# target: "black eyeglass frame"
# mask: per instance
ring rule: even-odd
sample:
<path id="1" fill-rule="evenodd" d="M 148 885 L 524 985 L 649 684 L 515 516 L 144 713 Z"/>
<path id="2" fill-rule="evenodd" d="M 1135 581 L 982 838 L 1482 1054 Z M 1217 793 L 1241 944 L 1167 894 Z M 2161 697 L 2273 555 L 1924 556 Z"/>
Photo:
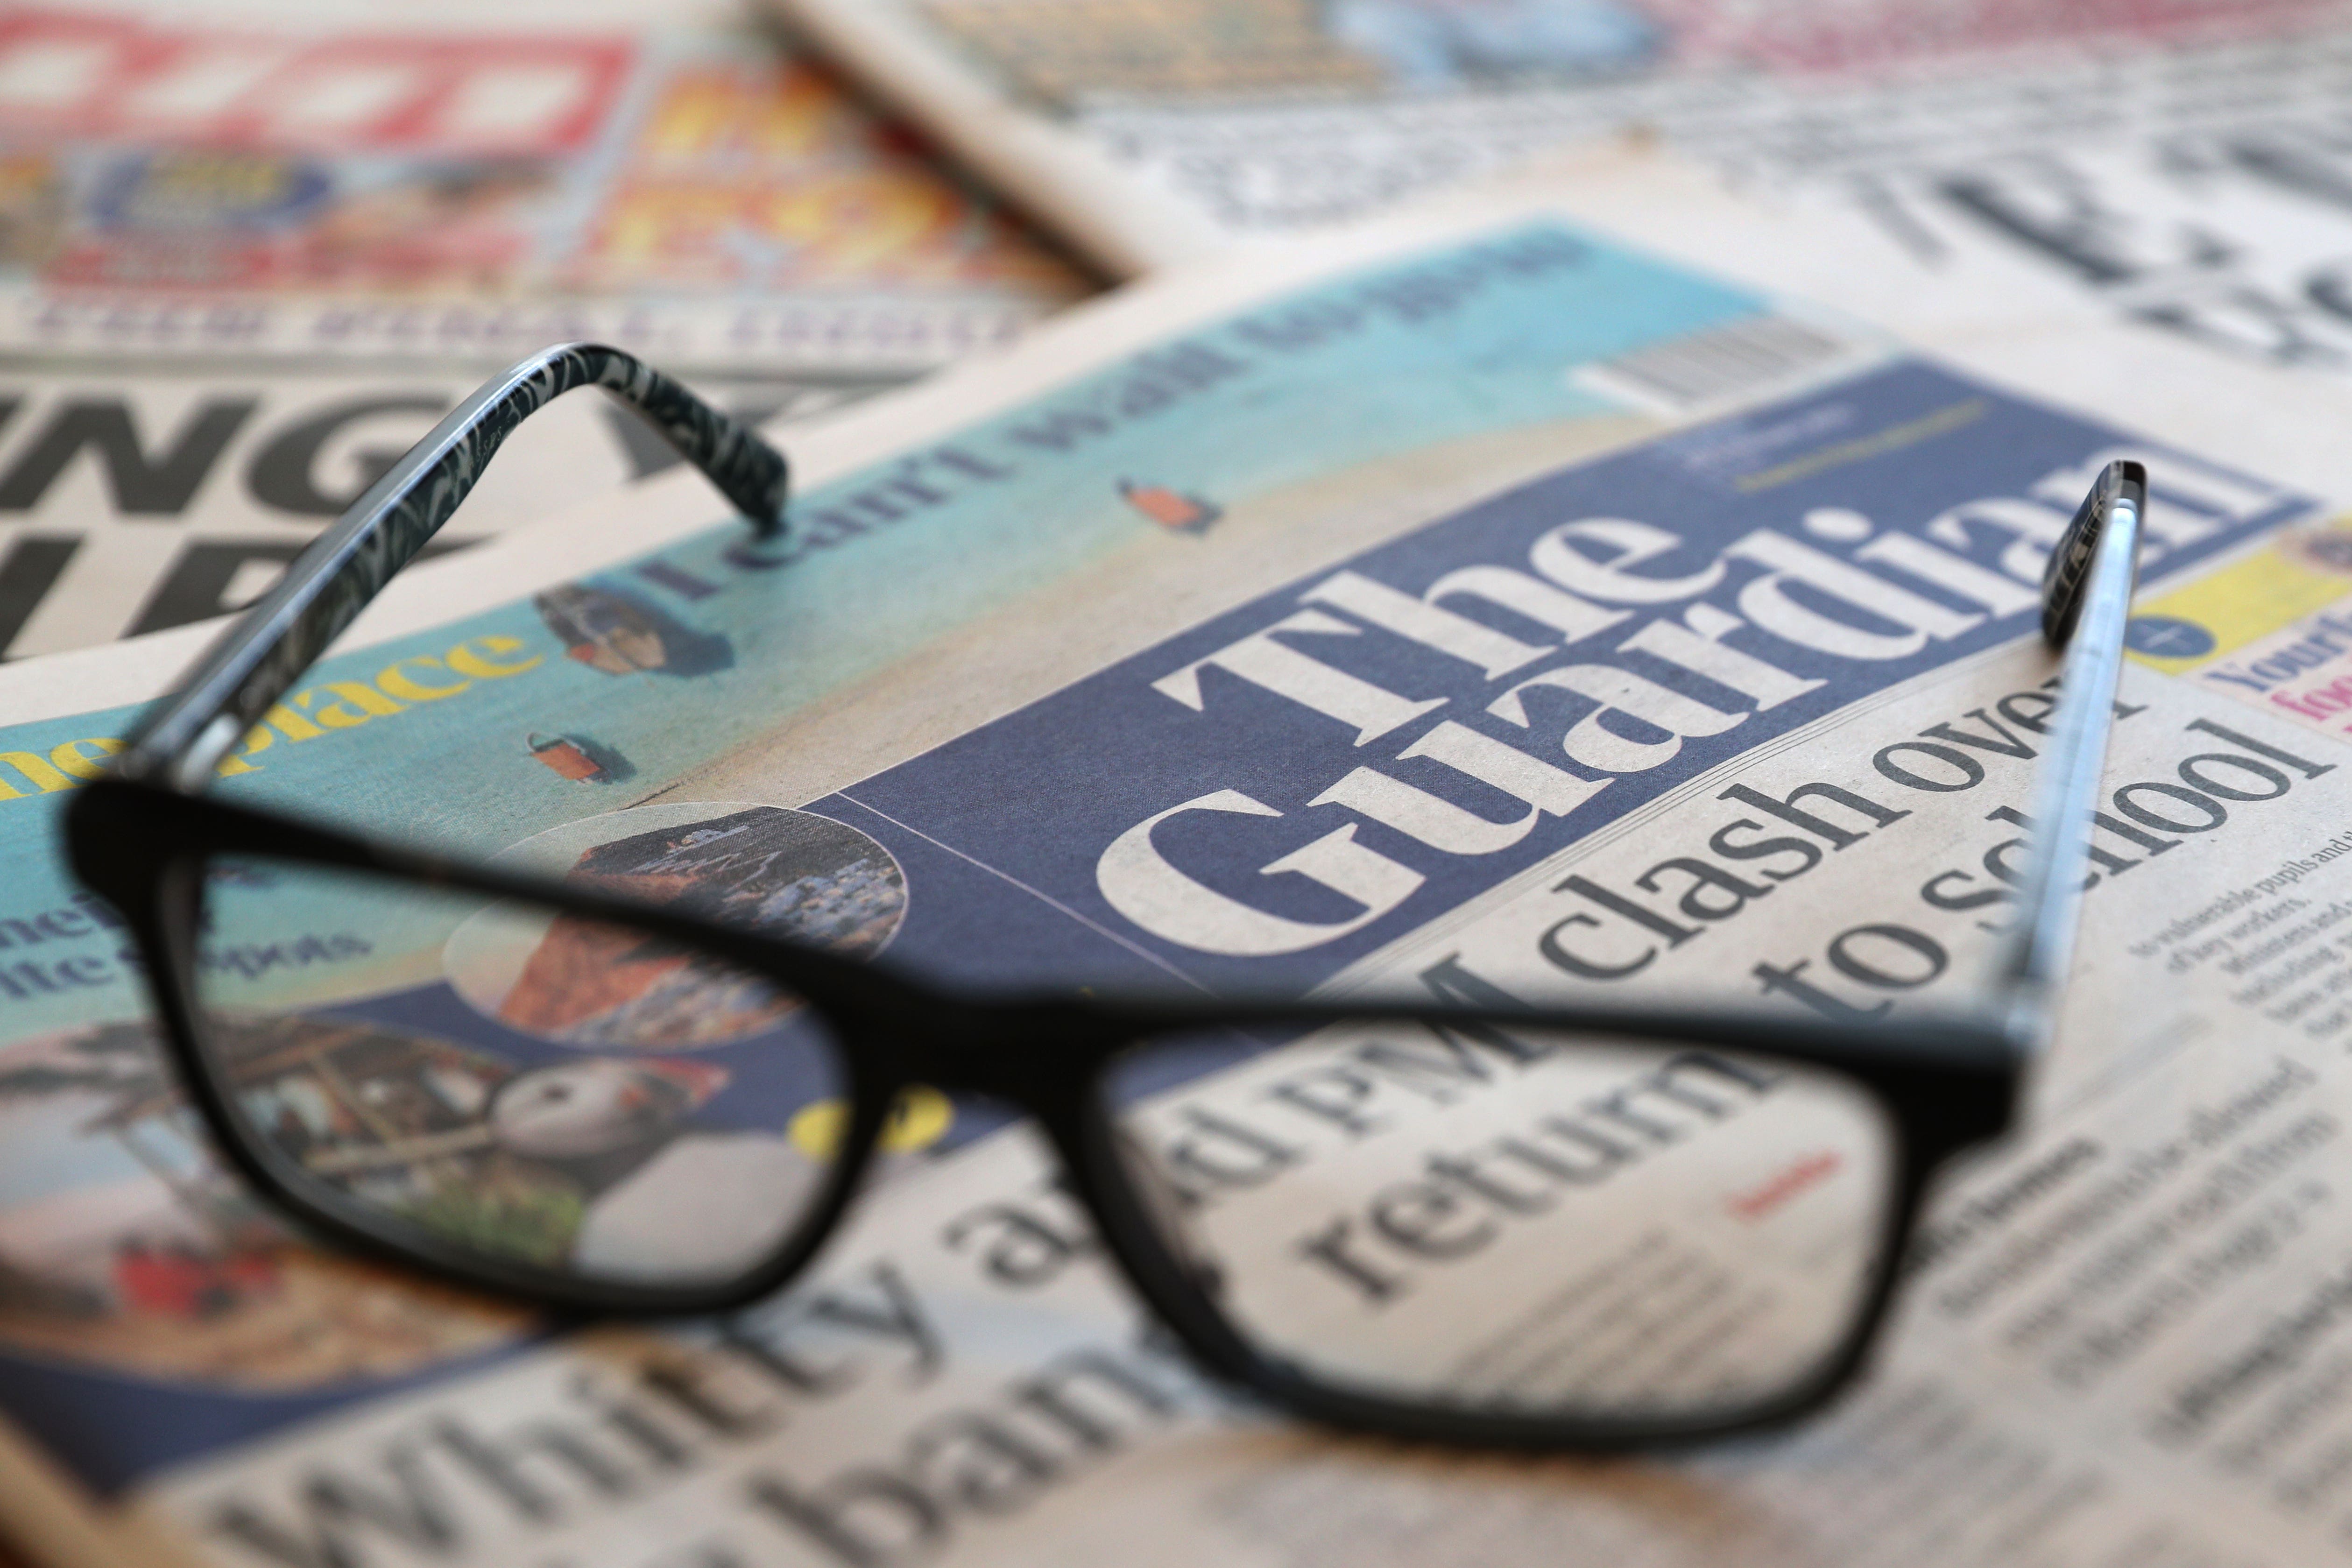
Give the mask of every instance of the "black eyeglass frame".
<path id="1" fill-rule="evenodd" d="M 469 421 L 488 406 L 512 424 L 562 389 L 593 382 L 668 411 L 663 432 L 768 531 L 782 523 L 784 462 L 755 437 L 617 351 L 573 344 L 524 363 L 458 410 L 289 569 L 285 581 L 198 662 L 184 689 L 152 709 L 105 776 L 79 790 L 67 810 L 68 852 L 79 876 L 117 908 L 140 952 L 169 1055 L 213 1139 L 237 1174 L 324 1238 L 362 1256 L 569 1316 L 646 1318 L 727 1312 L 772 1294 L 808 1265 L 847 1208 L 900 1093 L 919 1084 L 985 1095 L 1022 1108 L 1042 1126 L 1115 1267 L 1202 1366 L 1294 1413 L 1346 1428 L 1465 1447 L 1602 1451 L 1708 1439 L 1786 1423 L 1820 1408 L 1856 1375 L 1885 1321 L 1930 1176 L 1952 1156 L 2009 1130 L 2027 1068 L 2043 1046 L 2071 941 L 2093 798 L 2113 709 L 2146 490 L 2139 464 L 2110 464 L 2054 551 L 2044 584 L 2044 635 L 2054 646 L 2074 637 L 2047 742 L 2036 839 L 1984 1006 L 1876 1025 L 1742 1010 L 1568 1006 L 1506 1008 L 1073 997 L 1001 1001 L 957 996 L 897 972 L 646 904 L 585 894 L 562 882 L 449 859 L 199 795 L 219 761 L 464 495 L 446 479 L 447 455 L 461 454 L 467 486 L 487 457 Z M 1801 1379 L 1776 1394 L 1706 1417 L 1555 1416 L 1382 1396 L 1314 1377 L 1260 1350 L 1228 1320 L 1153 1220 L 1119 1154 L 1106 1085 L 1111 1065 L 1142 1040 L 1184 1031 L 1382 1021 L 1467 1031 L 1522 1028 L 1766 1056 L 1836 1073 L 1868 1094 L 1895 1133 L 1897 1152 L 1870 1282 L 1843 1338 Z M 850 1118 L 825 1187 L 802 1222 L 758 1267 L 714 1286 L 667 1287 L 592 1280 L 497 1261 L 332 1204 L 247 1122 L 206 1057 L 194 985 L 206 861 L 225 855 L 369 873 L 624 925 L 719 957 L 799 995 L 833 1031 L 849 1082 Z"/>

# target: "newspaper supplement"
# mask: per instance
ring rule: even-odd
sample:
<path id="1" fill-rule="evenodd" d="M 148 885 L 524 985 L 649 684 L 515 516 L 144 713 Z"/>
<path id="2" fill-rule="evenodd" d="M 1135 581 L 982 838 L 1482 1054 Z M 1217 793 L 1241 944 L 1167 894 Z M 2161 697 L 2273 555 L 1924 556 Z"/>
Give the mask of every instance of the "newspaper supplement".
<path id="1" fill-rule="evenodd" d="M 2332 1364 L 2336 1229 L 2315 1155 L 2335 1134 L 2336 876 L 2346 803 L 2337 738 L 2193 676 L 2290 670 L 2263 639 L 2338 612 L 2340 541 L 2303 493 L 1775 313 L 1751 297 L 1538 222 L 1192 313 L 1101 312 L 987 376 L 1018 386 L 814 485 L 781 552 L 723 526 L 326 660 L 225 768 L 224 791 L 551 872 L 740 899 L 780 931 L 974 983 L 1318 987 L 1329 995 L 1708 992 L 1793 1008 L 1902 1011 L 1959 997 L 2000 915 L 2050 690 L 2030 629 L 2041 553 L 2100 464 L 2127 451 L 2158 475 L 2148 590 L 2171 608 L 2125 694 L 2083 953 L 2031 1132 L 1944 1194 L 1879 1376 L 1835 1417 L 1784 1438 L 1642 1465 L 1444 1459 L 1326 1438 L 1232 1406 L 1139 1328 L 1034 1145 L 982 1107 L 914 1097 L 864 1215 L 804 1287 L 723 1325 L 564 1336 L 302 1249 L 209 1167 L 152 1056 L 117 937 L 48 858 L 55 808 L 128 720 L 121 708 L 20 721 L 0 736 L 23 885 L 9 921 L 1 1393 L 25 1453 L 0 1500 L 70 1555 L 100 1538 L 221 1563 L 885 1563 L 922 1560 L 1559 1561 L 1563 1540 L 1599 1561 L 2297 1563 L 2340 1549 L 2345 1410 L 2300 1370 Z M 1598 1355 L 1611 1305 L 1678 1299 L 1706 1320 L 1704 1252 L 1725 1236 L 1835 1237 L 1872 1152 L 1832 1147 L 1788 1115 L 1804 1098 L 1732 1060 L 1637 1062 L 1461 1040 L 1334 1038 L 1132 1085 L 1134 1125 L 1217 1247 L 1263 1247 L 1270 1294 L 1339 1342 L 1414 1326 L 1541 1256 L 1559 1293 L 1478 1374 L 1555 1390 L 1654 1384 L 1663 1341 Z M 247 1081 L 323 1160 L 428 1200 L 545 1247 L 589 1247 L 722 1145 L 820 1159 L 833 1108 L 775 1068 L 810 1021 L 765 1017 L 616 1057 L 599 1020 L 661 998 L 633 979 L 563 1018 L 531 1013 L 530 958 L 461 918 L 371 923 L 352 903 L 209 937 L 205 970 L 289 1033 Z M 671 1085 L 661 1126 L 589 1164 L 509 1137 L 492 1110 L 508 1081 L 624 1072 Z M 2270 626 L 2233 574 L 2253 569 L 2305 585 Z M 650 1210 L 684 1239 L 711 1209 L 707 1180 Z M 515 561 L 543 531 L 483 545 L 474 562 Z M 1695 412 L 1665 428 L 1662 385 Z"/>
<path id="2" fill-rule="evenodd" d="M 937 1153 L 893 1181 L 817 1284 L 705 1336 L 575 1344 L 517 1358 L 485 1385 L 377 1405 L 162 1480 L 147 1505 L 242 1563 L 570 1558 L 807 1563 L 1226 1556 L 1273 1563 L 1558 1560 L 1563 1534 L 1597 1562 L 2306 1561 L 2340 1551 L 2342 1408 L 2294 1373 L 2321 1358 L 2342 1312 L 2324 1154 L 2339 1131 L 2328 1043 L 2343 1037 L 2343 748 L 2304 726 L 2136 670 L 2104 792 L 2085 954 L 2032 1135 L 1956 1186 L 1910 1266 L 1911 1302 L 1879 1378 L 1832 1419 L 1785 1440 L 1643 1468 L 1436 1461 L 1286 1431 L 1203 1389 L 1102 1282 L 1069 1201 L 1028 1139 L 966 1112 L 910 1109 L 905 1139 Z M 885 851 L 892 961 L 979 981 L 1321 984 L 1337 994 L 1541 996 L 1634 984 L 1738 994 L 1847 1017 L 1963 997 L 2005 902 L 2050 693 L 2031 588 L 2068 491 L 2122 445 L 2116 435 L 1900 361 L 1560 471 L 1346 556 L 803 810 Z M 1709 1273 L 1727 1233 L 1772 1226 L 1814 1263 L 1865 1197 L 1870 1150 L 1840 1144 L 1794 1086 L 1699 1053 L 1649 1063 L 1464 1038 L 1341 1036 L 1150 1085 L 1134 1121 L 1210 1250 L 1255 1281 L 1235 1310 L 1326 1348 L 1429 1342 L 1539 1258 L 1551 1294 L 1458 1367 L 1458 1384 L 1639 1400 L 1671 1388 L 1703 1339 L 1751 1336 L 1766 1310 Z M 2312 510 L 2301 498 L 2179 454 L 2148 454 L 2168 487 L 2149 569 L 2159 579 Z M 534 863 L 602 869 L 581 843 L 677 858 L 687 821 L 740 835 L 755 779 L 723 763 L 677 800 L 542 838 Z M 2135 635 L 2190 658 L 2196 622 L 2180 614 Z M 1665 1305 L 1661 1332 L 1612 1328 Z M 2184 603 L 2252 556 L 2173 592 Z"/>
<path id="3" fill-rule="evenodd" d="M 474 367 L 358 377 L 348 371 L 145 369 L 133 373 L 34 364 L 0 372 L 0 658 L 22 658 L 150 632 L 226 613 L 256 598 L 319 529 L 340 514 L 383 470 L 479 383 Z M 519 433 L 432 547 L 442 552 L 566 510 L 676 465 L 676 456 L 626 411 L 593 398 L 561 401 Z M 896 380 L 848 371 L 761 381 L 696 377 L 698 391 L 754 422 L 792 419 L 870 395 Z"/>
<path id="4" fill-rule="evenodd" d="M 1841 231 L 1841 274 L 1885 273 L 1894 292 L 1963 294 L 1979 268 L 2012 265 L 2065 307 L 2260 363 L 2346 371 L 2352 360 L 2346 276 L 2347 149 L 2338 113 L 2352 60 L 2341 5 L 2293 3 L 2246 6 L 1733 5 L 1641 0 L 1557 5 L 1506 0 L 1461 6 L 1412 0 L 1151 0 L 1111 6 L 1077 0 L 771 0 L 816 40 L 1106 266 L 1130 274 L 1245 238 L 1298 235 L 1565 148 L 1662 138 L 1768 206 L 1790 205 Z"/>
<path id="5" fill-rule="evenodd" d="M 0 26 L 0 350 L 214 361 L 225 356 L 477 362 L 488 370 L 555 340 L 604 339 L 681 369 L 913 371 L 994 342 L 1085 291 L 1081 279 L 813 68 L 759 38 L 716 26 L 492 25 L 454 13 L 332 28 L 310 17 L 16 7 Z"/>

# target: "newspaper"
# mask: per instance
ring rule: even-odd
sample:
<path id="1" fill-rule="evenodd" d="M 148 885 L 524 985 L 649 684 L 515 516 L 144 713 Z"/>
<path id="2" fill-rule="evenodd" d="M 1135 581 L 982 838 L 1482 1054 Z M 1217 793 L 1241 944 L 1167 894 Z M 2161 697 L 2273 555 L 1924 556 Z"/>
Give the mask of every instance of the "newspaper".
<path id="1" fill-rule="evenodd" d="M 1068 268 L 814 68 L 723 14 L 629 3 L 536 16 L 506 7 L 494 27 L 456 4 L 324 19 L 304 9 L 121 4 L 104 11 L 12 8 L 0 26 L 0 658 L 58 651 L 216 615 L 250 600 L 309 535 L 487 374 L 553 341 L 598 338 L 635 349 L 752 418 L 790 417 L 873 391 L 1012 334 L 1085 290 Z M 642 475 L 668 454 L 588 407 L 566 407 L 527 433 L 438 543 L 451 548 Z"/>
<path id="2" fill-rule="evenodd" d="M 2269 479 L 2216 447 L 2342 409 L 2230 405 L 2239 422 L 2109 424 L 2107 361 L 2035 390 L 1916 358 L 1831 316 L 1646 258 L 1538 199 L 1480 203 L 1258 266 L 1198 269 L 1075 313 L 1009 356 L 833 416 L 795 447 L 806 483 L 783 553 L 751 549 L 688 474 L 405 574 L 304 689 L 363 721 L 257 728 L 224 770 L 224 793 L 478 855 L 565 860 L 639 832 L 765 814 L 856 850 L 898 965 L 980 983 L 1305 987 L 1330 996 L 1481 984 L 1531 997 L 1699 991 L 1792 1007 L 1901 1009 L 1963 997 L 1997 923 L 2049 692 L 2031 627 L 2039 556 L 2100 464 L 2137 455 L 2156 476 L 2148 568 L 2076 974 L 2025 1138 L 1958 1173 L 1937 1201 L 1882 1367 L 1836 1415 L 1789 1436 L 1638 1465 L 1439 1458 L 1312 1434 L 1209 1389 L 1136 1320 L 1030 1136 L 972 1106 L 931 1106 L 808 1283 L 725 1323 L 564 1335 L 255 1234 L 156 1073 L 118 942 L 50 858 L 56 805 L 202 636 L 197 627 L 0 670 L 0 833 L 12 835 L 0 1170 L 0 1398 L 14 1433 L 0 1510 L 59 1563 L 747 1564 L 1012 1561 L 2295 1563 L 2345 1550 L 2346 1285 L 2325 1154 L 2340 1130 L 2345 996 L 2347 542 L 2307 478 Z M 1249 1064 L 1181 1089 L 1250 1132 L 1197 1165 L 1317 1159 L 1370 1110 L 1412 1131 L 1429 1069 L 1269 1087 Z M 1518 673 L 1614 664 L 1609 696 L 1507 711 L 1468 649 L 1527 645 Z M 1476 773 L 1411 768 L 1450 724 L 1545 764 Z M 1474 1057 L 1437 1087 L 1508 1114 L 1510 1078 Z M 212 956 L 260 973 L 350 952 L 328 931 L 312 943 Z M 627 766 L 566 772 L 537 754 L 535 731 Z M 1623 605 L 1590 637 L 1561 622 L 1573 604 Z M 723 1042 L 694 1054 L 707 1082 L 739 1066 Z M 1281 861 L 1329 878 L 1319 889 L 1258 875 Z"/>
<path id="3" fill-rule="evenodd" d="M 448 18 L 341 27 L 297 16 L 212 19 L 180 12 L 12 9 L 0 33 L 0 139 L 6 172 L 0 205 L 0 350 L 83 354 L 505 360 L 563 338 L 600 338 L 686 369 L 922 368 L 1010 334 L 1079 290 L 1066 267 L 1015 236 L 980 197 L 952 184 L 811 67 L 726 28 L 584 24 L 494 27 Z"/>
<path id="4" fill-rule="evenodd" d="M 257 598 L 320 526 L 337 517 L 378 473 L 478 384 L 483 372 L 470 365 L 364 371 L 356 366 L 219 367 L 47 363 L 0 368 L 0 403 L 13 411 L 0 426 L 0 657 L 23 658 L 215 617 Z M 496 467 L 434 542 L 436 552 L 461 547 L 518 524 L 550 518 L 673 466 L 677 458 L 622 409 L 583 399 L 559 403 L 512 437 Z M 801 418 L 897 384 L 904 378 L 848 369 L 751 380 L 696 376 L 692 384 L 720 405 L 759 422 Z"/>
<path id="5" fill-rule="evenodd" d="M 2263 362 L 2342 372 L 2352 364 L 2352 294 L 2344 268 L 2352 175 L 2341 111 L 2352 56 L 2346 7 L 2324 1 L 2162 6 L 1844 4 L 1742 5 L 1680 0 L 1435 3 L 1421 0 L 771 0 L 771 5 L 1108 268 L 1129 274 L 1244 239 L 1290 237 L 1570 146 L 1656 138 L 1702 159 L 1758 202 L 1795 205 L 1856 232 L 1849 269 L 1898 273 L 1919 293 L 1967 291 L 1955 276 L 2011 261 L 2081 309 Z"/>

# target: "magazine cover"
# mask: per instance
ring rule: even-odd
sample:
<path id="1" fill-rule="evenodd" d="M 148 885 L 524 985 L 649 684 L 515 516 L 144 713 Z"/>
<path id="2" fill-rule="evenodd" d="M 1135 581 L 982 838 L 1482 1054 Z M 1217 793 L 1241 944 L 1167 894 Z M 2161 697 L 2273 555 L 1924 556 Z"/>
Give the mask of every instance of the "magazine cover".
<path id="1" fill-rule="evenodd" d="M 1035 1144 L 982 1105 L 910 1098 L 863 1218 L 800 1288 L 723 1323 L 570 1333 L 305 1247 L 212 1161 L 158 1060 L 112 920 L 54 861 L 56 809 L 201 638 L 183 631 L 0 672 L 10 890 L 0 1051 L 0 1395 L 13 1436 L 0 1508 L 58 1559 L 370 1568 L 456 1563 L 872 1564 L 908 1561 L 1556 1562 L 1563 1538 L 1664 1564 L 1719 1561 L 1734 1542 L 1770 1562 L 2302 1563 L 2339 1548 L 2345 1381 L 2288 1376 L 2341 1357 L 2340 1220 L 2316 1159 L 2341 1125 L 2342 944 L 2341 535 L 2308 491 L 1888 346 L 1523 206 L 1378 236 L 1255 275 L 1209 271 L 1083 311 L 1012 356 L 850 413 L 797 450 L 805 481 L 782 547 L 760 547 L 682 473 L 604 509 L 417 569 L 222 767 L 229 795 L 714 914 L 937 979 L 988 985 L 1580 994 L 1706 990 L 1818 1009 L 1907 1008 L 1962 994 L 1997 923 L 2048 694 L 2032 629 L 2042 558 L 2092 475 L 2127 454 L 2157 474 L 2141 626 L 2109 779 L 2114 817 L 2065 1029 L 2031 1133 L 1946 1194 L 1886 1369 L 1836 1416 L 1791 1436 L 1669 1463 L 1481 1462 L 1331 1440 L 1224 1401 L 1137 1324 Z M 579 1256 L 646 1226 L 681 1249 L 741 1245 L 703 1173 L 722 1154 L 782 1178 L 827 1154 L 838 1090 L 804 1068 L 806 1015 L 672 963 L 598 953 L 592 933 L 443 900 L 374 921 L 258 863 L 233 878 L 202 962 L 244 1017 L 238 1082 L 315 1168 L 524 1255 Z M 1524 1082 L 1482 1057 L 1365 1050 L 1288 1082 L 1245 1057 L 1151 1089 L 1150 1129 L 1203 1202 L 1301 1190 L 1274 1179 L 1352 1144 L 1417 1163 L 1425 1137 L 1509 1137 Z M 1748 1153 L 1691 1226 L 1612 1239 L 1591 1266 L 1627 1279 L 1687 1272 L 1708 1225 L 1811 1228 L 1844 1188 L 1766 1104 L 1689 1100 L 1602 1169 L 1725 1136 Z M 1295 1247 L 1294 1288 L 1344 1315 L 1405 1290 L 1427 1311 L 1478 1278 L 1397 1242 Z M 1576 1175 L 1519 1202 L 1514 1245 L 1551 1251 L 1589 1215 Z M 1277 1247 L 1358 1221 L 1293 1209 L 1265 1233 Z M 1513 1213 L 1499 1198 L 1462 1224 L 1499 1239 Z"/>

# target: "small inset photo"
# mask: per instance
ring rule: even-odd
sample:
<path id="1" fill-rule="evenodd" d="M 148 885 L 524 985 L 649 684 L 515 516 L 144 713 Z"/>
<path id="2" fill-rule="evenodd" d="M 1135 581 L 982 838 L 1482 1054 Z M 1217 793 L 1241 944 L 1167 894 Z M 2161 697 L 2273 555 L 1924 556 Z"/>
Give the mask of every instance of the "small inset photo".
<path id="1" fill-rule="evenodd" d="M 896 932 L 907 905 L 904 872 L 886 848 L 862 832 L 824 816 L 762 805 L 667 802 L 584 819 L 527 838 L 499 858 L 502 865 L 557 877 L 583 891 L 631 900 L 860 959 L 878 953 Z M 460 925 L 445 945 L 444 966 L 451 986 L 482 1015 L 524 1034 L 582 1048 L 691 1049 L 739 1039 L 774 1026 L 797 1007 L 798 1000 L 729 965 L 622 925 L 514 905 L 494 905 Z"/>

